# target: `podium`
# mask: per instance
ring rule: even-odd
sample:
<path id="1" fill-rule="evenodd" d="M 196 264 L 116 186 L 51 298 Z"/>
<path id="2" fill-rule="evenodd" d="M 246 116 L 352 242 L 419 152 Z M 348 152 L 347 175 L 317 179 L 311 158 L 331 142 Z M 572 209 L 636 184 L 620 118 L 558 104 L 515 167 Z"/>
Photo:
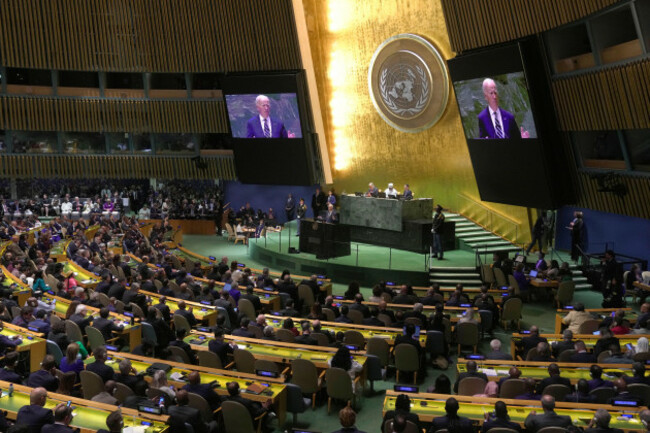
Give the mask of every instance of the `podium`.
<path id="1" fill-rule="evenodd" d="M 327 223 L 316 221 L 312 219 L 300 219 L 300 229 L 299 248 L 301 252 L 315 254 L 317 259 L 325 259 L 350 255 L 350 231 L 348 226 Z"/>
<path id="2" fill-rule="evenodd" d="M 403 222 L 407 221 L 424 219 L 431 220 L 433 207 L 433 198 L 423 198 L 405 201 L 393 199 L 363 197 L 351 195 L 340 195 L 340 224 L 400 232 L 403 231 Z"/>

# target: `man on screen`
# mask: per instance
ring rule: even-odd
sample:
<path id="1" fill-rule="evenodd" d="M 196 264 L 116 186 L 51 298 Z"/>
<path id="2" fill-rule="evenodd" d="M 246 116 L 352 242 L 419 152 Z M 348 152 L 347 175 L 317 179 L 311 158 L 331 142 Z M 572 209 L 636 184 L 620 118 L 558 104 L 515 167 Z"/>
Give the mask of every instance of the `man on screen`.
<path id="1" fill-rule="evenodd" d="M 247 125 L 247 138 L 293 138 L 295 134 L 289 134 L 285 128 L 283 122 L 270 117 L 270 109 L 271 105 L 268 97 L 264 95 L 259 95 L 256 99 L 256 108 L 259 114 L 248 120 Z"/>
<path id="2" fill-rule="evenodd" d="M 497 87 L 495 81 L 487 77 L 483 82 L 482 86 L 484 95 L 488 105 L 478 116 L 479 130 L 479 138 L 490 139 L 529 138 L 529 132 L 519 128 L 513 114 L 499 107 L 499 100 Z"/>

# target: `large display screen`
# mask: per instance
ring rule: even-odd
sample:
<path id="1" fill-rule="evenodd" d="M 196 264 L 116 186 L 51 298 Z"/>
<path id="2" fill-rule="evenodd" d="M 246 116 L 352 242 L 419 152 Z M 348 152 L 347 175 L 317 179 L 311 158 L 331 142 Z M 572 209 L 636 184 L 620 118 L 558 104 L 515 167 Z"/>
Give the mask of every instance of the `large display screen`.
<path id="1" fill-rule="evenodd" d="M 302 138 L 302 131 L 296 93 L 252 93 L 250 94 L 226 94 L 225 98 L 230 126 L 233 138 Z"/>

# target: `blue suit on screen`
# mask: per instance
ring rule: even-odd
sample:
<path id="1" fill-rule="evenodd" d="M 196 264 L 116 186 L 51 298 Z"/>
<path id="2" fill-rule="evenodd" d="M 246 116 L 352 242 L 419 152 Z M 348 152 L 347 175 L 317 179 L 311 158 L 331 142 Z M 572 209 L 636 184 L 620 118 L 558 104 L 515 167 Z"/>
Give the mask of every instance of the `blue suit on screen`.
<path id="1" fill-rule="evenodd" d="M 248 120 L 247 125 L 247 138 L 266 138 L 263 131 L 259 115 L 257 115 Z M 266 119 L 270 120 L 271 132 L 271 138 L 288 138 L 288 134 L 283 122 L 275 119 L 270 116 Z"/>
<path id="2" fill-rule="evenodd" d="M 479 139 L 497 139 L 496 133 L 494 128 L 488 106 L 480 112 L 478 116 L 479 130 Z M 521 138 L 521 133 L 513 114 L 499 107 L 498 109 L 501 115 L 503 132 L 504 132 L 504 138 Z"/>

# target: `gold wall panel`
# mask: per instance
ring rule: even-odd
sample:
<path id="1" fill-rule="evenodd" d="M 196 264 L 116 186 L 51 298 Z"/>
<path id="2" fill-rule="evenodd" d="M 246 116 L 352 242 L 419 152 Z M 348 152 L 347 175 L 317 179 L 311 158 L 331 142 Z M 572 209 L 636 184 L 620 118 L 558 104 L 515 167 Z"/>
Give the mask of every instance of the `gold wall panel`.
<path id="1" fill-rule="evenodd" d="M 344 192 L 365 191 L 370 180 L 383 189 L 392 181 L 400 191 L 404 183 L 409 183 L 417 197 L 432 197 L 444 207 L 456 210 L 466 201 L 461 195 L 477 201 L 479 196 L 454 94 L 450 94 L 447 109 L 438 123 L 429 130 L 414 134 L 397 131 L 384 122 L 374 108 L 370 99 L 367 81 L 369 64 L 375 50 L 383 41 L 396 34 L 413 33 L 426 37 L 435 45 L 445 60 L 453 57 L 441 4 L 416 0 L 378 0 L 370 2 L 351 0 L 304 0 L 304 6 L 330 155 L 333 162 L 334 185 L 338 193 Z M 508 217 L 520 225 L 519 242 L 527 240 L 529 235 L 527 208 L 489 203 L 482 203 L 497 214 Z"/>
<path id="2" fill-rule="evenodd" d="M 149 132 L 221 133 L 228 132 L 227 119 L 224 102 L 220 100 L 178 101 L 156 100 L 135 100 L 78 99 L 14 97 L 0 97 L 0 129 L 42 131 L 116 132 L 130 132 L 134 133 Z"/>
<path id="3" fill-rule="evenodd" d="M 77 156 L 67 156 L 17 155 L 0 156 L 0 178 L 46 178 L 50 177 L 75 178 L 102 178 L 113 179 L 128 178 L 209 179 L 235 180 L 234 158 L 232 154 L 216 157 L 202 157 L 202 161 L 208 166 L 203 170 L 197 169 L 191 157 L 123 156 L 93 156 L 89 155 Z"/>
<path id="4" fill-rule="evenodd" d="M 301 63 L 291 0 L 0 0 L 0 49 L 4 66 L 49 69 L 121 71 L 182 72 L 187 71 L 202 72 L 255 70 L 301 69 Z"/>
<path id="5" fill-rule="evenodd" d="M 622 0 L 517 0 L 497 1 L 475 0 L 441 0 L 452 49 L 459 52 L 509 41 L 545 31 L 582 18 L 617 3 Z"/>

